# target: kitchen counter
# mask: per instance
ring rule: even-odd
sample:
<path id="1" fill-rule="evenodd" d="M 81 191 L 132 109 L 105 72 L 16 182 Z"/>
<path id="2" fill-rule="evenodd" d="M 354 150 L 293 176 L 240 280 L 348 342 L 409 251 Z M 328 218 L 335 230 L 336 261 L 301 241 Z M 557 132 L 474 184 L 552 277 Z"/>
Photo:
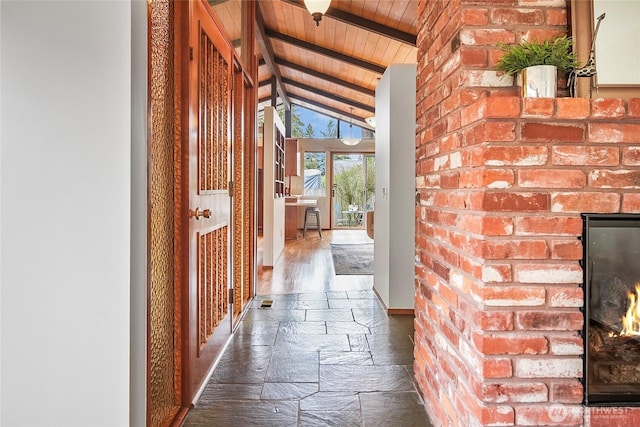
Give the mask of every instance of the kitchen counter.
<path id="1" fill-rule="evenodd" d="M 285 239 L 298 239 L 298 234 L 299 214 L 298 209 L 302 207 L 313 207 L 317 206 L 317 199 L 301 199 L 300 197 L 285 197 Z"/>

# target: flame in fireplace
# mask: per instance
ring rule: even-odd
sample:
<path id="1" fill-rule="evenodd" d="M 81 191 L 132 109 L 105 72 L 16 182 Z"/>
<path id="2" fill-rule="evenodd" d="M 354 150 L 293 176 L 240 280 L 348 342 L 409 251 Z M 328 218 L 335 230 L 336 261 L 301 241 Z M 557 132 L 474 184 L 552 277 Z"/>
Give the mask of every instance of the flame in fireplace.
<path id="1" fill-rule="evenodd" d="M 640 283 L 636 283 L 636 293 L 629 292 L 628 296 L 629 300 L 629 307 L 625 315 L 622 319 L 622 330 L 620 334 L 622 336 L 640 336 Z"/>

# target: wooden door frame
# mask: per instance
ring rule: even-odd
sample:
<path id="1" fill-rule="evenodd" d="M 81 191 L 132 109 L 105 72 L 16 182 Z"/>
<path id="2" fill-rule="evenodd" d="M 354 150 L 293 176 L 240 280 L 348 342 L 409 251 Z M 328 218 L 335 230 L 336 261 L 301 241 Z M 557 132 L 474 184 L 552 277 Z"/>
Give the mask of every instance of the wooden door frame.
<path id="1" fill-rule="evenodd" d="M 174 384 L 176 403 L 182 409 L 175 421 L 181 423 L 191 405 L 190 396 L 186 396 L 185 382 L 188 377 L 183 356 L 189 331 L 189 324 L 185 317 L 189 310 L 189 299 L 185 292 L 189 286 L 189 265 L 182 260 L 189 260 L 189 194 L 183 190 L 183 181 L 188 179 L 189 137 L 188 133 L 189 123 L 189 109 L 184 107 L 189 105 L 189 2 L 174 2 L 175 39 L 174 44 L 174 76 L 175 90 L 174 97 L 175 125 L 174 166 L 174 275 L 175 279 L 174 296 Z"/>

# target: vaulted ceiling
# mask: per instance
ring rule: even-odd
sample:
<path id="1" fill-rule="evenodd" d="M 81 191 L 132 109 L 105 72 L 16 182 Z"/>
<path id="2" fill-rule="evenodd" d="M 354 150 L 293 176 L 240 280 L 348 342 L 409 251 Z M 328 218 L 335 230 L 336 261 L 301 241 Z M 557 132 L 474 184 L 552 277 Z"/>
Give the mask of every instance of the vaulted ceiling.
<path id="1" fill-rule="evenodd" d="M 364 119 L 375 114 L 375 89 L 388 64 L 416 62 L 417 0 L 332 0 L 330 8 L 317 25 L 305 7 L 303 0 L 258 0 L 257 5 L 257 20 L 256 43 L 260 56 L 258 78 L 260 109 L 276 100 L 276 104 L 297 105 L 370 129 Z M 241 33 L 241 0 L 208 0 L 230 38 L 238 46 Z"/>

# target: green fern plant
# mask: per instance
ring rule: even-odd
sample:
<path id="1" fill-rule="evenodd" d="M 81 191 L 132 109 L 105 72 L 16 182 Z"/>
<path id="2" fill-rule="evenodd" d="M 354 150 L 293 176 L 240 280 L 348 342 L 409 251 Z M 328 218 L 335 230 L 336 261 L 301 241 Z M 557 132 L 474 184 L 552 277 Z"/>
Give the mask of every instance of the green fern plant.
<path id="1" fill-rule="evenodd" d="M 506 44 L 497 44 L 505 54 L 499 60 L 496 66 L 497 70 L 502 71 L 507 74 L 512 75 L 516 74 L 525 68 L 537 65 L 554 65 L 561 71 L 567 71 L 579 67 L 575 52 L 572 49 L 573 44 L 570 38 L 564 35 L 553 39 L 541 42 L 533 42 L 523 41 L 519 44 L 512 45 Z"/>

